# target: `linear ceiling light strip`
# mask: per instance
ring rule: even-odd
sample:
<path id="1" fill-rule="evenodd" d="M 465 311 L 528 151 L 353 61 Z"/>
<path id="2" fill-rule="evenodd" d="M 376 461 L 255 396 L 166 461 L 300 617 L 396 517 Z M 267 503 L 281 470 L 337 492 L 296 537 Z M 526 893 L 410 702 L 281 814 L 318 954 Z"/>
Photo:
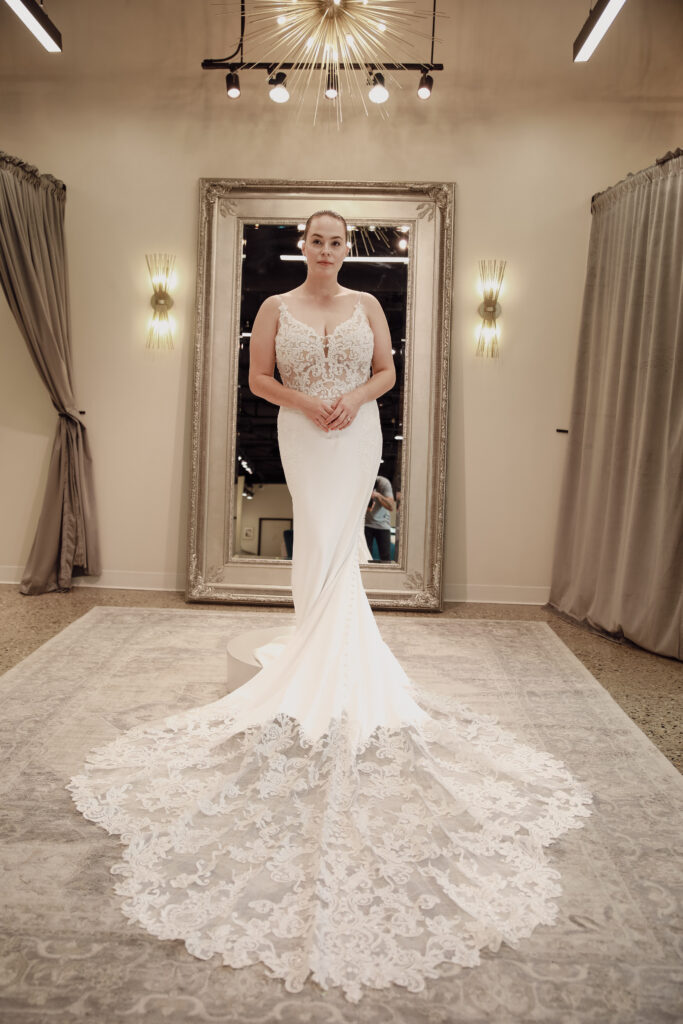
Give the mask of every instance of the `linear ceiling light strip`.
<path id="1" fill-rule="evenodd" d="M 599 0 L 591 10 L 588 18 L 574 42 L 573 51 L 573 62 L 585 62 L 590 58 L 624 4 L 627 0 Z"/>
<path id="2" fill-rule="evenodd" d="M 62 52 L 62 38 L 60 32 L 45 13 L 42 7 L 34 0 L 4 0 L 8 5 L 45 48 L 50 52 Z"/>

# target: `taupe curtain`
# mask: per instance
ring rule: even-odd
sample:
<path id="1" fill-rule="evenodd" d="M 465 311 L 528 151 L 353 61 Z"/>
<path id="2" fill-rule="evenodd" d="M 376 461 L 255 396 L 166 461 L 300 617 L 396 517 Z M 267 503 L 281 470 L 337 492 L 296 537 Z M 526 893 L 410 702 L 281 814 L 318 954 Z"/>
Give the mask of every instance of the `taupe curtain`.
<path id="1" fill-rule="evenodd" d="M 549 603 L 558 610 L 616 640 L 625 638 L 651 651 L 681 659 L 683 630 L 683 157 L 677 156 L 641 171 L 593 198 L 588 260 L 568 442 Z"/>
<path id="2" fill-rule="evenodd" d="M 0 282 L 35 365 L 59 415 L 42 510 L 20 588 L 23 595 L 70 589 L 73 575 L 97 575 L 101 572 L 91 459 L 86 430 L 73 393 L 64 221 L 66 187 L 50 175 L 40 175 L 35 168 L 0 151 Z"/>

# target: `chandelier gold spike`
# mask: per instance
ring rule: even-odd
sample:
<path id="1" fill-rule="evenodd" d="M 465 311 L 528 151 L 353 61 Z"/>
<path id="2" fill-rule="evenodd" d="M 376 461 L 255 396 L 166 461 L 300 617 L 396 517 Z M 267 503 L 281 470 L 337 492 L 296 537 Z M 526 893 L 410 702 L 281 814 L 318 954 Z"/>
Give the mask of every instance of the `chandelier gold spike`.
<path id="1" fill-rule="evenodd" d="M 334 105 L 338 123 L 342 115 L 342 99 L 359 104 L 367 114 L 367 92 L 372 84 L 372 74 L 380 74 L 393 85 L 401 86 L 392 71 L 406 70 L 406 64 L 395 58 L 412 49 L 414 39 L 419 36 L 432 40 L 432 61 L 424 67 L 434 68 L 433 55 L 435 4 L 433 11 L 416 9 L 408 0 L 253 0 L 244 37 L 250 51 L 260 53 L 258 67 L 270 60 L 273 73 L 286 69 L 289 89 L 301 104 L 307 94 L 315 89 L 315 121 L 321 99 L 327 98 L 326 106 Z M 426 18 L 432 18 L 432 33 L 424 30 Z M 329 81 L 336 84 L 336 96 L 329 96 Z M 257 64 L 243 61 L 241 66 L 248 68 Z M 204 62 L 204 66 L 217 66 L 217 62 Z"/>

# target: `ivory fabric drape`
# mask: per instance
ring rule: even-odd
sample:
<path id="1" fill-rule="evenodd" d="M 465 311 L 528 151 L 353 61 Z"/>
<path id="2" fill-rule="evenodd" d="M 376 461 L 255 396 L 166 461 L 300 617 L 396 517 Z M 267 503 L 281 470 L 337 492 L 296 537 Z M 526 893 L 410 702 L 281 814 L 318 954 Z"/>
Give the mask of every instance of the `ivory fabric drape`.
<path id="1" fill-rule="evenodd" d="M 91 457 L 85 425 L 78 410 L 72 383 L 72 365 L 64 223 L 66 187 L 51 175 L 40 175 L 35 168 L 0 151 L 0 282 L 35 365 L 59 415 L 42 510 L 20 588 L 22 594 L 36 594 L 71 588 L 73 575 L 98 575 L 101 571 Z"/>
<path id="2" fill-rule="evenodd" d="M 618 639 L 625 638 L 653 652 L 681 659 L 683 632 L 683 157 L 679 155 L 641 171 L 593 198 L 591 230 L 572 407 L 549 604 L 574 619 Z"/>

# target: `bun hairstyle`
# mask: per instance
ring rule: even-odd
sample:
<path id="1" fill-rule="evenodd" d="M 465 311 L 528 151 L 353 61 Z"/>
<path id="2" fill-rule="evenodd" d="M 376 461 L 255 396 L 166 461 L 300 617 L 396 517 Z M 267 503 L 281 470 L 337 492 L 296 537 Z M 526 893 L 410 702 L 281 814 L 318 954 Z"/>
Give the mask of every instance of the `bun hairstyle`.
<path id="1" fill-rule="evenodd" d="M 303 240 L 306 240 L 312 222 L 316 217 L 325 216 L 329 216 L 343 223 L 345 240 L 348 240 L 348 227 L 345 218 L 340 214 L 334 211 L 325 209 L 317 211 L 310 215 L 306 223 L 303 235 Z"/>

